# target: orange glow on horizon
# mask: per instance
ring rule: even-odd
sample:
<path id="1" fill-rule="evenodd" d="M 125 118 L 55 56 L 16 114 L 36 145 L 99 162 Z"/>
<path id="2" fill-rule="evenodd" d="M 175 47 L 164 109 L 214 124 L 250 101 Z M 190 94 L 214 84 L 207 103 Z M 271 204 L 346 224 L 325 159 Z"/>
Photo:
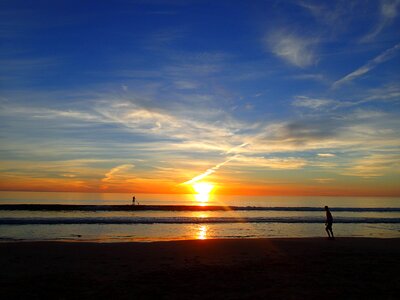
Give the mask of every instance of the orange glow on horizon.
<path id="1" fill-rule="evenodd" d="M 206 204 L 209 198 L 206 193 L 199 193 L 194 190 L 194 186 L 184 185 L 180 185 L 172 181 L 145 180 L 126 183 L 111 184 L 106 188 L 101 188 L 101 183 L 95 180 L 86 180 L 75 178 L 36 178 L 21 176 L 8 177 L 4 175 L 0 177 L 0 191 L 25 191 L 48 192 L 62 192 L 125 193 L 166 194 L 192 194 L 199 203 Z M 300 184 L 292 185 L 259 185 L 248 183 L 239 184 L 224 181 L 218 188 L 217 193 L 212 188 L 209 194 L 228 195 L 276 196 L 353 196 L 400 197 L 400 188 L 386 184 L 378 185 L 354 184 L 348 184 L 347 186 L 333 185 L 325 186 L 317 185 L 304 185 Z"/>

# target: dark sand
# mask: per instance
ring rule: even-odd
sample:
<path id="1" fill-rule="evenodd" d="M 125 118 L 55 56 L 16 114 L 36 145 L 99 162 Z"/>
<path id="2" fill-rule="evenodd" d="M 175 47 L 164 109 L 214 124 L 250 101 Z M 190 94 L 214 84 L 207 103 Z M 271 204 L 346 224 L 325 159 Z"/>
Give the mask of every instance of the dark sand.
<path id="1" fill-rule="evenodd" d="M 6 299 L 79 299 L 255 299 L 399 299 L 400 291 L 400 239 L 339 238 L 334 241 L 318 238 L 306 239 L 282 239 L 208 240 L 146 243 L 87 243 L 41 242 L 0 243 L 0 299 Z"/>

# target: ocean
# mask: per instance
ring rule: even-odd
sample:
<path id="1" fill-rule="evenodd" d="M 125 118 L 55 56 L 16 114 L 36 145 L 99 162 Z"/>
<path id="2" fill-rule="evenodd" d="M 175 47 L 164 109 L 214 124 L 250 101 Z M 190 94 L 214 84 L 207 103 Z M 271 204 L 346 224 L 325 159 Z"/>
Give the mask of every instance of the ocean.
<path id="1" fill-rule="evenodd" d="M 94 241 L 98 242 L 155 241 L 198 239 L 231 238 L 303 237 L 326 237 L 324 224 L 325 218 L 324 205 L 329 206 L 334 218 L 333 231 L 337 237 L 368 237 L 387 238 L 400 237 L 400 198 L 384 197 L 287 197 L 265 196 L 228 196 L 210 195 L 206 202 L 199 202 L 195 195 L 174 195 L 136 194 L 136 199 L 140 205 L 133 207 L 131 203 L 133 194 L 94 193 L 55 193 L 33 192 L 0 192 L 0 241 Z"/>

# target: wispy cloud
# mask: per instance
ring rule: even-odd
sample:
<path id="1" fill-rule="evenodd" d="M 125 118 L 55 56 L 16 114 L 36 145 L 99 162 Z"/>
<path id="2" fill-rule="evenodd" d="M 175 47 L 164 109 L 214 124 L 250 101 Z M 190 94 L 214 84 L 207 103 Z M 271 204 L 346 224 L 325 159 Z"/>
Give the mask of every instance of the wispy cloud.
<path id="1" fill-rule="evenodd" d="M 351 14 L 352 8 L 355 4 L 353 0 L 351 4 L 349 1 L 329 1 L 325 2 L 317 1 L 297 1 L 296 3 L 303 8 L 310 12 L 319 22 L 333 26 L 337 27 L 348 19 L 346 16 L 347 14 Z"/>
<path id="2" fill-rule="evenodd" d="M 355 160 L 352 166 L 347 169 L 343 174 L 343 175 L 364 177 L 369 178 L 382 176 L 390 172 L 399 173 L 400 167 L 400 156 L 397 154 L 374 154 Z"/>
<path id="3" fill-rule="evenodd" d="M 391 24 L 393 20 L 397 17 L 398 13 L 398 9 L 400 6 L 400 0 L 381 0 L 380 3 L 380 17 L 378 23 L 377 23 L 372 31 L 361 39 L 362 42 L 369 42 L 373 40 L 376 36 L 378 36 L 381 31 L 390 24 Z"/>
<path id="4" fill-rule="evenodd" d="M 327 158 L 331 157 L 335 157 L 337 155 L 330 153 L 318 153 L 317 155 L 320 157 Z"/>
<path id="5" fill-rule="evenodd" d="M 234 158 L 234 165 L 244 167 L 252 167 L 274 169 L 281 169 L 289 170 L 298 169 L 302 168 L 307 165 L 307 161 L 305 159 L 293 157 L 286 157 L 282 158 L 278 157 L 258 157 L 252 156 L 236 155 Z"/>
<path id="6" fill-rule="evenodd" d="M 93 128 L 90 130 L 101 130 L 114 127 L 104 138 L 112 138 L 111 132 L 134 136 L 134 146 L 143 149 L 162 151 L 172 152 L 171 148 L 181 152 L 203 153 L 207 151 L 213 153 L 224 153 L 241 142 L 241 137 L 234 134 L 248 125 L 232 118 L 225 111 L 211 110 L 207 105 L 203 108 L 199 106 L 194 109 L 189 105 L 179 105 L 169 108 L 160 108 L 158 103 L 137 103 L 133 100 L 118 99 L 111 95 L 100 95 L 100 99 L 92 100 L 92 106 L 71 109 L 58 106 L 54 108 L 13 104 L 6 101 L 1 103 L 0 115 L 10 121 L 18 119 L 30 124 L 29 127 L 32 132 L 46 124 L 46 133 L 49 137 L 63 129 L 67 129 L 72 134 L 66 138 L 72 138 L 77 141 L 85 134 L 78 128 Z M 18 127 L 13 127 L 14 134 L 18 132 Z M 120 145 L 119 149 L 125 151 L 125 146 Z M 144 135 L 148 143 L 142 142 Z M 82 149 L 84 143 L 80 142 Z M 22 129 L 25 135 L 26 129 Z M 42 135 L 41 140 L 46 138 Z M 71 142 L 68 149 L 72 146 Z"/>
<path id="7" fill-rule="evenodd" d="M 367 90 L 367 92 L 365 96 L 365 100 L 367 101 L 378 100 L 388 100 L 399 101 L 400 99 L 400 86 L 396 83 L 390 83 L 381 87 Z"/>
<path id="8" fill-rule="evenodd" d="M 206 138 L 209 139 L 219 137 L 222 141 L 234 135 L 234 131 L 238 128 L 240 123 L 232 120 L 227 119 L 224 112 L 216 112 L 215 116 L 208 112 L 208 118 L 214 121 L 201 120 L 199 117 L 203 112 L 198 108 L 195 113 L 191 107 L 176 107 L 176 112 L 154 107 L 146 107 L 136 104 L 135 102 L 118 100 L 114 101 L 105 100 L 98 103 L 95 109 L 97 113 L 104 117 L 106 120 L 121 124 L 134 132 L 158 136 L 164 136 L 173 139 L 196 141 Z M 221 120 L 226 119 L 222 126 L 220 126 L 222 122 L 218 122 L 218 117 Z"/>
<path id="9" fill-rule="evenodd" d="M 106 121 L 99 116 L 90 112 L 78 110 L 66 109 L 68 110 L 54 109 L 43 107 L 27 106 L 15 105 L 8 103 L 2 104 L 0 101 L 0 115 L 7 116 L 13 116 L 11 115 L 20 116 L 24 116 L 28 118 L 39 119 L 51 119 L 55 120 L 66 119 L 74 119 L 82 121 L 91 122 L 102 122 Z"/>
<path id="10" fill-rule="evenodd" d="M 265 37 L 264 41 L 266 48 L 277 56 L 289 63 L 294 65 L 298 67 L 306 67 L 315 64 L 318 60 L 316 53 L 316 49 L 317 39 L 315 38 L 300 36 L 286 30 L 279 30 L 270 33 Z"/>
<path id="11" fill-rule="evenodd" d="M 175 85 L 177 89 L 182 90 L 190 90 L 195 89 L 199 87 L 199 83 L 193 81 L 181 80 L 177 80 L 179 81 L 175 81 L 174 84 Z"/>
<path id="12" fill-rule="evenodd" d="M 394 148 L 400 146 L 399 134 L 393 129 L 398 127 L 400 123 L 395 116 L 395 114 L 384 113 L 376 111 L 355 110 L 357 111 L 344 112 L 337 114 L 332 114 L 328 112 L 321 114 L 319 110 L 316 114 L 308 114 L 300 119 L 287 122 L 282 122 L 268 125 L 263 128 L 263 134 L 259 135 L 258 139 L 245 149 L 243 149 L 243 153 L 262 153 L 285 152 L 291 152 L 315 150 L 325 153 L 323 149 L 351 149 L 354 151 L 366 151 L 370 149 Z"/>
<path id="13" fill-rule="evenodd" d="M 326 80 L 326 78 L 321 74 L 297 74 L 299 75 L 295 75 L 291 76 L 291 78 L 299 80 L 311 80 L 321 82 L 325 82 Z"/>
<path id="14" fill-rule="evenodd" d="M 327 107 L 337 103 L 336 101 L 329 99 L 325 99 L 311 98 L 304 96 L 297 96 L 293 103 L 292 103 L 294 106 L 306 108 L 313 109 L 315 110 Z"/>
<path id="15" fill-rule="evenodd" d="M 132 133 L 145 134 L 149 136 L 162 137 L 177 141 L 195 143 L 202 141 L 209 145 L 213 144 L 212 141 L 218 138 L 220 144 L 224 144 L 225 140 L 233 137 L 236 131 L 243 127 L 244 124 L 230 117 L 226 112 L 217 110 L 209 111 L 205 105 L 204 108 L 198 107 L 194 110 L 190 105 L 178 105 L 169 109 L 161 108 L 147 103 L 147 107 L 133 100 L 117 99 L 112 99 L 113 96 L 102 95 L 100 99 L 92 102 L 94 106 L 85 108 L 80 107 L 80 110 L 52 108 L 37 106 L 20 105 L 4 102 L 0 104 L 0 115 L 6 117 L 23 118 L 32 122 L 36 120 L 47 120 L 67 127 L 72 126 L 76 127 L 83 126 L 88 123 L 109 125 L 116 124 L 128 128 Z M 226 151 L 232 147 L 229 144 L 228 149 L 223 148 L 219 148 L 220 151 Z M 69 123 L 68 120 L 75 120 Z"/>
<path id="16" fill-rule="evenodd" d="M 39 179 L 60 180 L 65 179 L 72 180 L 75 182 L 85 180 L 87 185 L 93 185 L 99 178 L 99 166 L 105 163 L 110 163 L 110 160 L 96 159 L 50 160 L 49 159 L 37 161 L 29 157 L 29 159 L 19 160 L 2 160 L 1 163 L 0 172 L 3 176 L 10 177 L 20 178 L 22 179 L 28 177 L 34 179 Z"/>
<path id="17" fill-rule="evenodd" d="M 334 178 L 316 178 L 313 180 L 321 184 L 326 184 L 331 182 L 335 180 Z"/>
<path id="18" fill-rule="evenodd" d="M 110 171 L 105 174 L 103 179 L 102 180 L 103 182 L 107 182 L 116 180 L 119 178 L 124 177 L 125 179 L 126 175 L 125 173 L 133 168 L 135 166 L 132 164 L 123 164 L 125 165 L 120 165 L 111 169 Z"/>
<path id="19" fill-rule="evenodd" d="M 373 59 L 369 61 L 363 66 L 359 68 L 342 78 L 336 81 L 332 86 L 333 88 L 337 88 L 343 84 L 351 81 L 367 73 L 373 69 L 380 64 L 393 58 L 397 53 L 400 49 L 400 43 L 399 43 L 392 47 L 393 48 L 388 49 Z"/>

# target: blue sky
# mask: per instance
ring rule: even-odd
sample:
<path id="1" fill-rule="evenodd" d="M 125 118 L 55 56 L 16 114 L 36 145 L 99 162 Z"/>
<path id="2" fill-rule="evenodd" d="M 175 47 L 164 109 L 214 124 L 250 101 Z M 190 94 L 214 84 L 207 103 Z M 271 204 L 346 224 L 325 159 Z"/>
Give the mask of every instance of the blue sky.
<path id="1" fill-rule="evenodd" d="M 222 192 L 268 194 L 378 194 L 399 195 L 399 164 L 400 40 L 399 1 L 127 1 L 1 1 L 0 96 L 0 177 L 2 190 L 46 190 L 182 192 L 182 183 L 202 174 Z"/>

